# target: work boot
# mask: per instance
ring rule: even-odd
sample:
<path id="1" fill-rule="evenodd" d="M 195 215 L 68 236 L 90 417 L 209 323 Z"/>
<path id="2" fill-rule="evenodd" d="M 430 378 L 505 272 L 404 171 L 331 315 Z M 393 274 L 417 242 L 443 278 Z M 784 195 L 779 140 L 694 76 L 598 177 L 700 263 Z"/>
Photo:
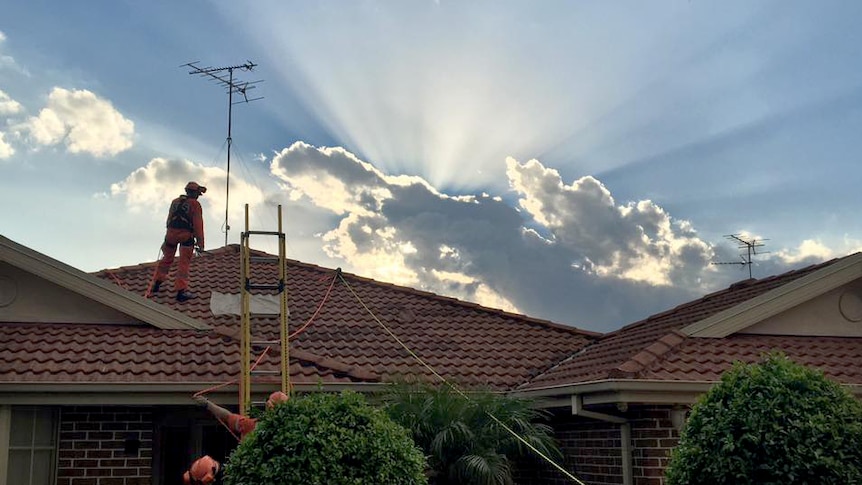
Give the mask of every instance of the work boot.
<path id="1" fill-rule="evenodd" d="M 182 302 L 195 298 L 196 296 L 195 294 L 186 290 L 182 290 L 178 292 L 177 291 L 176 299 L 177 301 Z"/>
<path id="2" fill-rule="evenodd" d="M 161 281 L 155 280 L 151 288 L 150 293 L 152 295 L 158 293 L 159 289 L 160 289 Z"/>

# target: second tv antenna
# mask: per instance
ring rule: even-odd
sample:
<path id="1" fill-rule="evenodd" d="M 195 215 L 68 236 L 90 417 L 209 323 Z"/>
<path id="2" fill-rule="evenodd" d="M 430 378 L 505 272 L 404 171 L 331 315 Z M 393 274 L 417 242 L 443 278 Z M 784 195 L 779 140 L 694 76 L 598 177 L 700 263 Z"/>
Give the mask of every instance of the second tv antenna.
<path id="1" fill-rule="evenodd" d="M 742 250 L 746 250 L 747 254 L 740 254 L 741 261 L 735 262 L 712 262 L 713 265 L 736 265 L 747 266 L 749 271 L 749 279 L 752 279 L 752 274 L 753 256 L 759 254 L 764 254 L 769 252 L 760 251 L 758 254 L 758 249 L 766 245 L 762 242 L 768 239 L 756 239 L 758 238 L 745 239 L 741 234 L 731 234 L 724 237 L 729 240 L 738 244 L 738 249 Z"/>
<path id="2" fill-rule="evenodd" d="M 258 65 L 248 60 L 245 64 L 221 67 L 201 67 L 197 65 L 200 61 L 196 61 L 185 64 L 181 67 L 190 67 L 189 75 L 197 75 L 212 81 L 221 86 L 227 91 L 228 99 L 227 148 L 227 171 L 224 233 L 225 231 L 225 246 L 227 246 L 230 227 L 228 219 L 229 207 L 229 193 L 230 159 L 232 139 L 231 135 L 232 117 L 232 105 L 243 102 L 247 103 L 263 97 L 248 97 L 248 92 L 256 88 L 256 84 L 263 81 L 261 80 L 246 82 L 234 79 L 234 70 L 251 71 Z M 241 95 L 243 99 L 237 102 L 233 101 L 234 94 Z"/>

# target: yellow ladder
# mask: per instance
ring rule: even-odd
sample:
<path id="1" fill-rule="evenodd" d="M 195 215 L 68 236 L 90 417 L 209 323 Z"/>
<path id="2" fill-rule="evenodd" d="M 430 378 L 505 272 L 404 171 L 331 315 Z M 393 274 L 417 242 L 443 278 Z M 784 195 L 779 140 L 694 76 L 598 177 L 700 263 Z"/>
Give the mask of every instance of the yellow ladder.
<path id="1" fill-rule="evenodd" d="M 290 386 L 289 365 L 288 325 L 286 274 L 286 238 L 282 228 L 282 206 L 278 205 L 278 231 L 249 231 L 249 205 L 245 204 L 245 231 L 241 235 L 241 262 L 240 274 L 241 308 L 241 372 L 239 389 L 240 395 L 239 409 L 241 415 L 248 416 L 251 405 L 252 376 L 263 374 L 280 374 L 282 392 L 289 393 Z M 277 290 L 280 297 L 280 339 L 276 341 L 267 340 L 253 341 L 250 302 L 253 290 Z M 256 371 L 252 369 L 252 345 L 261 345 L 270 346 L 279 344 L 280 356 L 280 366 L 278 371 Z M 250 239 L 251 235 L 278 236 L 278 258 L 268 257 L 256 257 L 251 255 Z M 278 263 L 278 281 L 274 284 L 259 284 L 251 281 L 251 261 Z"/>

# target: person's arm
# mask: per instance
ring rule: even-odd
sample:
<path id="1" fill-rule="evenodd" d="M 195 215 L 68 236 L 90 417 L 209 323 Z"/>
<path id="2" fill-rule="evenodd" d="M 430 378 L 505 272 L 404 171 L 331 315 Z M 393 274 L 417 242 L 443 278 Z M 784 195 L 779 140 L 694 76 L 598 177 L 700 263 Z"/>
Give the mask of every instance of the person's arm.
<path id="1" fill-rule="evenodd" d="M 195 203 L 191 205 L 193 224 L 193 230 L 197 245 L 202 252 L 205 248 L 205 244 L 204 225 L 202 213 L 202 208 L 199 202 L 195 200 Z"/>
<path id="2" fill-rule="evenodd" d="M 194 399 L 202 405 L 206 407 L 206 409 L 218 419 L 227 424 L 228 420 L 233 413 L 226 409 L 213 403 L 204 397 L 202 396 L 195 396 Z"/>

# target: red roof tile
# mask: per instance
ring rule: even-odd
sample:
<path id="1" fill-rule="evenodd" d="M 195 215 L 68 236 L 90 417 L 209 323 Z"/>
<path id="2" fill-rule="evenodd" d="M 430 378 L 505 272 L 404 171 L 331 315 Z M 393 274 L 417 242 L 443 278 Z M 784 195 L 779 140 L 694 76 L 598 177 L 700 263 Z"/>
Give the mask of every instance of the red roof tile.
<path id="1" fill-rule="evenodd" d="M 111 383 L 217 383 L 229 381 L 237 377 L 239 366 L 239 348 L 235 341 L 218 333 L 187 330 L 164 330 L 146 326 L 87 324 L 61 324 L 5 323 L 0 325 L 0 382 Z M 296 383 L 341 383 L 366 381 L 372 378 L 367 372 L 353 373 L 348 366 L 305 352 L 296 352 L 291 358 L 291 373 Z M 278 359 L 264 359 L 259 366 L 260 370 L 276 368 Z"/>
<path id="2" fill-rule="evenodd" d="M 844 366 L 856 366 L 862 348 L 862 339 L 849 338 L 835 339 L 820 337 L 774 337 L 734 335 L 725 339 L 691 338 L 679 331 L 683 328 L 839 261 L 834 260 L 760 280 L 746 280 L 722 290 L 627 326 L 606 335 L 577 352 L 548 371 L 523 384 L 519 389 L 533 389 L 616 378 L 678 380 L 715 380 L 735 360 L 756 361 L 762 352 L 774 349 L 788 349 L 786 353 L 792 356 L 795 352 L 808 364 L 818 367 L 826 366 L 828 353 L 816 350 L 822 347 L 856 356 L 857 360 L 844 360 Z M 809 354 L 800 351 L 807 343 L 810 347 Z M 841 382 L 855 382 L 855 375 Z"/>
<path id="3" fill-rule="evenodd" d="M 509 389 L 542 372 L 594 339 L 598 334 L 424 292 L 343 273 L 350 287 L 381 322 L 434 370 L 449 379 L 467 385 L 479 385 L 497 389 Z M 358 376 L 373 376 L 383 379 L 412 375 L 431 377 L 431 372 L 419 364 L 369 313 L 341 281 L 337 281 L 316 318 L 291 343 L 291 349 L 300 356 L 303 351 L 319 357 L 331 368 L 343 368 Z M 230 245 L 193 258 L 191 284 L 199 298 L 183 303 L 176 302 L 171 291 L 173 271 L 154 300 L 211 325 L 215 331 L 208 338 L 221 342 L 219 335 L 237 337 L 239 329 L 239 316 L 213 316 L 209 308 L 210 292 L 239 293 L 239 245 Z M 287 283 L 291 331 L 295 331 L 313 315 L 324 298 L 337 271 L 295 261 L 287 260 Z M 136 293 L 144 294 L 154 270 L 153 263 L 96 272 L 96 276 L 112 281 Z M 255 338 L 278 338 L 278 317 L 255 316 L 252 321 Z M 229 355 L 233 360 L 224 364 L 224 373 L 232 375 L 236 372 L 236 339 L 212 348 L 216 354 Z M 260 264 L 251 270 L 256 283 L 269 283 L 277 265 Z M 181 358 L 192 367 L 196 361 L 187 355 Z M 184 337 L 167 337 L 165 345 Z M 179 375 L 200 371 L 179 369 Z"/>

